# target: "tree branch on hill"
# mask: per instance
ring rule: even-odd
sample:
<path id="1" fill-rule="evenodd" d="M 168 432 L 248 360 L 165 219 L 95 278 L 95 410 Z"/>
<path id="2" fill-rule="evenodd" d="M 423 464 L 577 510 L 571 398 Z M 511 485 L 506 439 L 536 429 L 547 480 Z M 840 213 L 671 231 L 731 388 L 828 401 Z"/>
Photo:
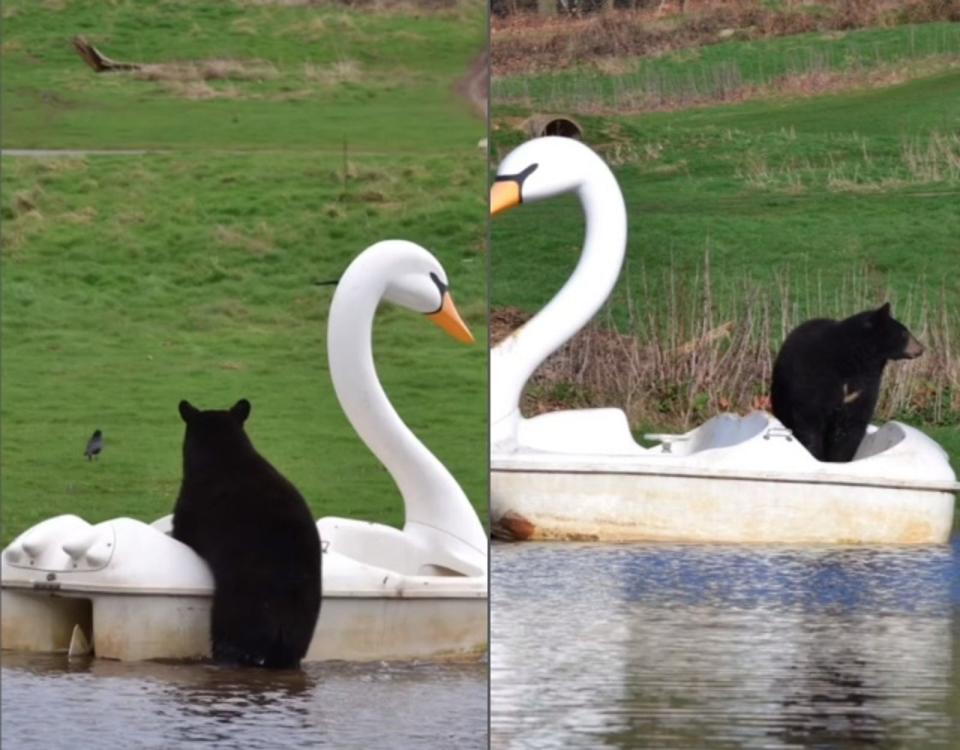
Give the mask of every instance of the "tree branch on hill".
<path id="1" fill-rule="evenodd" d="M 142 64 L 120 62 L 112 60 L 87 41 L 83 36 L 76 36 L 72 41 L 74 47 L 81 57 L 95 73 L 126 71 L 136 71 L 142 68 Z"/>

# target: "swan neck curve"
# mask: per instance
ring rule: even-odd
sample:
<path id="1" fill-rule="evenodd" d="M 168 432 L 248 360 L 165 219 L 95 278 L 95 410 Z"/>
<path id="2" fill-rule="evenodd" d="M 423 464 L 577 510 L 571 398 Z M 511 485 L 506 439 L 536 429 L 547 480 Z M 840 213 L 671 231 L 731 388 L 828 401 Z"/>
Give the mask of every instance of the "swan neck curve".
<path id="1" fill-rule="evenodd" d="M 585 237 L 580 258 L 574 271 L 562 288 L 538 314 L 502 341 L 491 351 L 491 444 L 509 449 L 514 443 L 521 418 L 519 408 L 522 391 L 527 381 L 544 360 L 571 338 L 597 313 L 611 293 L 619 276 L 626 250 L 627 218 L 623 197 L 615 177 L 606 165 L 597 157 L 576 192 L 583 208 L 585 219 Z"/>
<path id="2" fill-rule="evenodd" d="M 405 424 L 391 404 L 377 376 L 372 352 L 372 328 L 377 307 L 386 290 L 389 279 L 388 269 L 370 261 L 377 259 L 377 253 L 366 259 L 362 253 L 344 273 L 331 304 L 328 323 L 328 356 L 330 373 L 337 397 L 347 418 L 361 439 L 387 469 L 403 497 L 405 512 L 404 532 L 421 542 L 425 548 L 436 548 L 445 560 L 443 550 L 468 561 L 457 571 L 469 575 L 479 574 L 474 558 L 482 554 L 485 575 L 486 536 L 473 508 L 460 486 L 441 462 L 422 444 Z M 449 552 L 458 547 L 466 547 L 459 552 Z M 438 564 L 456 567 L 441 560 Z"/>

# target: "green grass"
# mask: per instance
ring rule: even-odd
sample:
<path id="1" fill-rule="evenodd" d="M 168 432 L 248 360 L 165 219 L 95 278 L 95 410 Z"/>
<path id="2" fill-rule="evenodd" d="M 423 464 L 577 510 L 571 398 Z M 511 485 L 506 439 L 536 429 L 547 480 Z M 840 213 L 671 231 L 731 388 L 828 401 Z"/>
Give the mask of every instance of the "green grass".
<path id="1" fill-rule="evenodd" d="M 403 505 L 387 473 L 355 436 L 336 402 L 326 367 L 325 324 L 333 288 L 314 286 L 316 280 L 337 277 L 359 251 L 381 238 L 407 238 L 434 250 L 449 274 L 453 296 L 479 341 L 485 340 L 485 194 L 483 156 L 475 147 L 485 128 L 453 88 L 486 40 L 484 4 L 462 0 L 438 11 L 353 9 L 339 4 L 299 6 L 230 0 L 110 0 L 11 0 L 3 5 L 1 112 L 3 148 L 160 149 L 151 155 L 44 159 L 3 158 L 2 381 L 3 543 L 46 516 L 70 512 L 94 522 L 122 515 L 149 520 L 170 512 L 179 486 L 183 427 L 176 405 L 184 397 L 202 408 L 225 408 L 244 396 L 254 405 L 247 427 L 256 447 L 299 487 L 317 515 L 343 515 L 400 525 Z M 385 306 L 378 315 L 374 338 L 379 375 L 400 414 L 455 475 L 486 520 L 486 412 L 486 354 L 484 346 L 463 347 L 415 314 Z M 114 59 L 153 65 L 139 74 L 94 74 L 69 44 L 80 33 Z M 86 439 L 99 426 L 107 441 L 101 460 L 89 464 L 81 457 Z"/>
<path id="2" fill-rule="evenodd" d="M 751 41 L 734 41 L 682 50 L 656 58 L 637 58 L 617 61 L 618 73 L 586 67 L 552 72 L 494 77 L 492 94 L 496 102 L 517 104 L 536 109 L 583 112 L 598 108 L 622 112 L 643 106 L 655 108 L 704 100 L 733 98 L 747 88 L 775 86 L 780 80 L 817 74 L 864 75 L 892 65 L 909 65 L 931 60 L 956 61 L 960 51 L 960 25 L 949 23 L 930 23 L 826 33 L 813 33 Z"/>
<path id="3" fill-rule="evenodd" d="M 953 134 L 951 124 L 960 120 L 960 73 L 949 73 L 885 89 L 785 102 L 759 102 L 637 117 L 583 118 L 587 141 L 612 161 L 628 206 L 630 228 L 627 267 L 620 286 L 630 281 L 635 291 L 670 267 L 691 277 L 703 263 L 705 249 L 709 248 L 713 276 L 721 283 L 748 278 L 770 287 L 783 272 L 806 278 L 832 293 L 854 269 L 864 267 L 880 286 L 889 286 L 895 294 L 926 293 L 935 301 L 942 292 L 951 300 L 960 294 L 960 277 L 945 270 L 960 267 L 960 173 L 945 168 L 940 176 L 909 163 L 909 152 L 925 154 L 935 136 Z M 582 215 L 573 197 L 524 207 L 494 221 L 491 304 L 535 309 L 548 299 L 572 270 L 582 242 Z M 520 132 L 505 131 L 493 144 L 501 156 L 524 138 Z M 960 157 L 957 141 L 944 159 Z"/>
<path id="4" fill-rule="evenodd" d="M 337 277 L 358 252 L 377 239 L 400 235 L 432 249 L 447 269 L 455 301 L 480 342 L 485 341 L 484 172 L 481 154 L 456 162 L 441 157 L 357 159 L 345 192 L 338 158 L 292 154 L 119 157 L 48 160 L 4 158 L 4 219 L 2 404 L 3 542 L 50 515 L 71 512 L 94 522 L 122 515 L 149 520 L 170 512 L 179 486 L 182 427 L 176 404 L 184 397 L 202 408 L 225 408 L 244 396 L 254 404 L 248 430 L 257 448 L 297 485 L 317 515 L 341 515 L 402 524 L 402 504 L 389 476 L 353 433 L 337 405 L 327 371 L 324 326 L 333 288 L 314 286 L 314 280 Z M 462 347 L 413 312 L 384 306 L 375 325 L 375 352 L 382 381 L 400 413 L 460 481 L 482 517 L 486 519 L 486 419 L 486 347 Z M 89 463 L 81 457 L 87 436 L 99 426 L 107 443 L 100 461 Z"/>
<path id="5" fill-rule="evenodd" d="M 345 139 L 355 151 L 416 152 L 428 143 L 435 153 L 474 145 L 483 134 L 483 124 L 453 92 L 453 85 L 485 44 L 485 8 L 478 0 L 460 0 L 443 12 L 367 12 L 335 4 L 299 6 L 233 1 L 162 0 L 155 2 L 80 0 L 8 0 L 3 7 L 2 143 L 5 148 L 64 148 L 341 149 Z M 128 73 L 95 74 L 80 60 L 69 41 L 80 33 L 114 59 L 145 63 L 186 63 L 225 59 L 247 66 L 222 78 L 195 80 L 140 80 Z"/>
<path id="6" fill-rule="evenodd" d="M 948 310 L 955 341 L 960 318 L 960 210 L 960 143 L 955 130 L 960 118 L 960 72 L 950 71 L 892 86 L 806 98 L 755 100 L 746 103 L 631 116 L 577 116 L 585 131 L 585 140 L 609 159 L 624 191 L 629 217 L 629 240 L 626 265 L 609 304 L 612 319 L 622 331 L 631 330 L 627 314 L 628 291 L 640 315 L 666 307 L 672 278 L 695 288 L 708 250 L 715 311 L 732 309 L 745 288 L 761 289 L 777 308 L 783 281 L 789 280 L 792 319 L 849 315 L 868 305 L 843 304 L 850 295 L 876 305 L 889 295 L 899 318 L 919 331 L 924 303 L 928 312 Z M 539 309 L 563 283 L 577 262 L 583 235 L 583 219 L 574 197 L 525 206 L 492 221 L 491 306 L 516 306 L 529 312 Z M 531 112 L 515 105 L 494 108 L 494 152 L 499 158 L 527 136 L 509 126 Z M 950 450 L 954 466 L 960 468 L 957 415 L 952 413 L 943 424 L 928 430 Z M 768 343 L 773 351 L 781 344 L 777 328 Z M 856 280 L 863 287 L 853 296 L 850 285 Z"/>

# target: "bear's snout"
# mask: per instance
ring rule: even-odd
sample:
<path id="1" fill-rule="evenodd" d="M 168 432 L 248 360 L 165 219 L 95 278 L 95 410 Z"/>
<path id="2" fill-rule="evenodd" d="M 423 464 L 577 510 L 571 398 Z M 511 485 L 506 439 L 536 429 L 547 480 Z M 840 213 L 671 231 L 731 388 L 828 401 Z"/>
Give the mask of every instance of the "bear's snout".
<path id="1" fill-rule="evenodd" d="M 912 334 L 904 351 L 904 358 L 911 359 L 920 356 L 924 351 L 924 347 Z"/>

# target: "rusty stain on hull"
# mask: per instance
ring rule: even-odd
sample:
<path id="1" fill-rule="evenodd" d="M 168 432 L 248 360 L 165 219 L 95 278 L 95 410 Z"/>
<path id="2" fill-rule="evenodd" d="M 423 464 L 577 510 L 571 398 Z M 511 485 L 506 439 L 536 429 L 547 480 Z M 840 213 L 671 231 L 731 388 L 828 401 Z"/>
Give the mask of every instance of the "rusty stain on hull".
<path id="1" fill-rule="evenodd" d="M 522 541 L 532 539 L 536 530 L 534 526 L 530 521 L 519 514 L 509 510 L 498 519 L 495 519 L 492 525 L 492 533 L 494 537 L 509 541 Z"/>
<path id="2" fill-rule="evenodd" d="M 612 474 L 549 474 L 493 471 L 491 479 L 491 506 L 494 536 L 511 540 L 561 541 L 734 543 L 937 544 L 947 541 L 953 521 L 953 493 L 936 491 L 908 492 L 892 488 L 814 487 L 791 484 L 774 487 L 753 481 L 714 482 L 707 479 L 661 476 L 647 478 L 639 488 L 635 477 Z"/>

